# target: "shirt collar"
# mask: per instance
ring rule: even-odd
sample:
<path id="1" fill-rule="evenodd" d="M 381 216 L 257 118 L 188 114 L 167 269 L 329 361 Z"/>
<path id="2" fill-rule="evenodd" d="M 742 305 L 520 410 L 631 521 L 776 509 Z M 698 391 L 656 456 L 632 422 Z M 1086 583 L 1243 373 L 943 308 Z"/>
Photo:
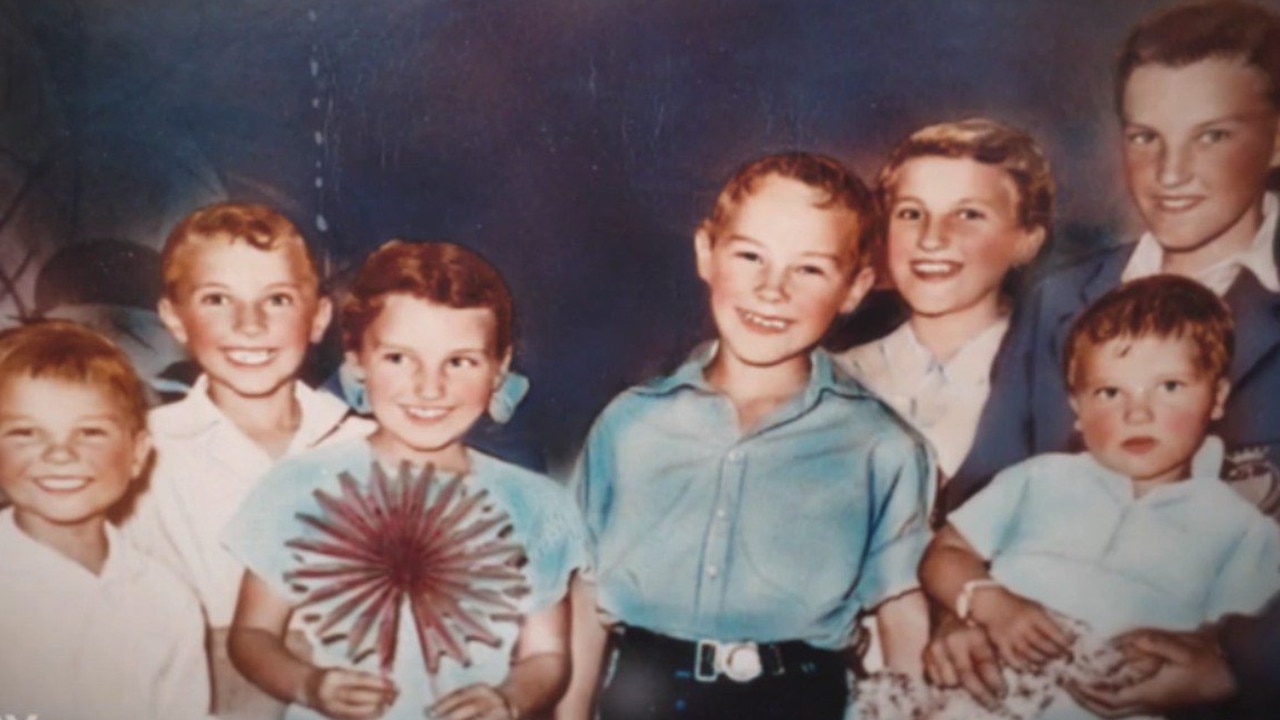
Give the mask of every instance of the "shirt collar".
<path id="1" fill-rule="evenodd" d="M 900 327 L 885 338 L 882 348 L 887 362 L 899 372 L 915 378 L 922 378 L 930 372 L 937 371 L 949 382 L 973 385 L 988 383 L 994 358 L 1009 326 L 1009 316 L 1004 316 L 963 344 L 946 363 L 939 362 L 917 337 L 909 321 L 904 323 Z"/>
<path id="2" fill-rule="evenodd" d="M 638 392 L 651 395 L 667 395 L 685 387 L 707 393 L 717 392 L 706 379 L 705 370 L 719 350 L 719 341 L 708 341 L 697 346 L 685 361 L 670 375 L 658 377 L 637 387 Z M 814 348 L 810 353 L 811 372 L 804 393 L 806 406 L 825 391 L 849 397 L 869 396 L 870 394 L 861 384 L 846 373 L 834 363 L 829 353 L 821 348 Z"/>
<path id="3" fill-rule="evenodd" d="M 126 580 L 146 568 L 142 559 L 111 523 L 105 523 L 108 548 L 107 556 L 101 571 L 96 576 L 74 561 L 28 535 L 17 526 L 14 508 L 10 507 L 0 511 L 0 547 L 4 547 L 4 552 L 0 557 L 0 566 L 16 570 L 46 574 L 53 572 L 85 581 L 102 583 Z"/>
<path id="4" fill-rule="evenodd" d="M 1262 286 L 1270 292 L 1280 292 L 1280 273 L 1277 269 L 1273 244 L 1280 212 L 1280 201 L 1274 193 L 1267 193 L 1263 200 L 1263 220 L 1249 247 L 1244 251 L 1201 271 L 1195 278 L 1200 281 L 1220 295 L 1224 295 L 1240 269 L 1250 271 Z M 1163 266 L 1164 251 L 1153 234 L 1148 231 L 1141 236 L 1122 274 L 1122 280 L 1127 281 L 1158 274 Z"/>
<path id="5" fill-rule="evenodd" d="M 296 447 L 310 447 L 332 432 L 350 413 L 350 409 L 343 401 L 329 393 L 316 390 L 299 381 L 294 381 L 294 397 L 299 402 L 300 424 L 291 446 Z M 165 431 L 175 434 L 194 436 L 217 427 L 230 425 L 231 421 L 222 410 L 214 404 L 208 392 L 209 384 L 208 377 L 202 374 L 196 381 L 186 396 L 177 402 L 183 405 L 184 411 L 165 418 L 170 424 Z"/>
<path id="6" fill-rule="evenodd" d="M 1121 502 L 1161 503 L 1174 500 L 1195 491 L 1204 484 L 1221 484 L 1220 471 L 1224 456 L 1225 448 L 1223 441 L 1215 435 L 1207 435 L 1191 460 L 1189 477 L 1183 480 L 1156 486 L 1150 489 L 1140 498 L 1134 499 L 1132 479 L 1125 475 L 1105 467 L 1091 455 L 1085 453 L 1105 487 Z"/>

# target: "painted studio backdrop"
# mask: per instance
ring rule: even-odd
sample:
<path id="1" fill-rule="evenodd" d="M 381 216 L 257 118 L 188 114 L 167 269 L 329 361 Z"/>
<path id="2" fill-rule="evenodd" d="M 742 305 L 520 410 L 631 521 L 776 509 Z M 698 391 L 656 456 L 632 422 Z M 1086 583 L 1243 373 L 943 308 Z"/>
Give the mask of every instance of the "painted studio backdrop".
<path id="1" fill-rule="evenodd" d="M 532 441 L 558 466 L 571 457 L 592 417 L 615 391 L 670 366 L 705 334 L 703 295 L 692 262 L 692 230 L 735 165 L 764 152 L 796 147 L 835 154 L 870 179 L 891 145 L 921 124 L 984 114 L 1026 128 L 1049 149 L 1059 187 L 1053 261 L 1132 235 L 1128 204 L 1118 176 L 1118 131 L 1112 111 L 1111 64 L 1127 28 L 1162 2 L 790 0 L 0 0 L 0 311 L 5 325 L 44 315 L 77 318 L 113 330 L 161 389 L 182 387 L 181 354 L 155 320 L 159 248 L 169 228 L 192 208 L 225 198 L 269 203 L 293 218 L 316 250 L 333 289 L 370 249 L 391 237 L 452 240 L 478 249 L 498 266 L 513 287 L 518 313 L 517 367 L 532 379 L 533 391 L 520 413 Z M 312 379 L 331 374 L 338 356 L 332 346 L 317 353 Z M 844 331 L 857 334 L 879 322 L 871 313 Z"/>

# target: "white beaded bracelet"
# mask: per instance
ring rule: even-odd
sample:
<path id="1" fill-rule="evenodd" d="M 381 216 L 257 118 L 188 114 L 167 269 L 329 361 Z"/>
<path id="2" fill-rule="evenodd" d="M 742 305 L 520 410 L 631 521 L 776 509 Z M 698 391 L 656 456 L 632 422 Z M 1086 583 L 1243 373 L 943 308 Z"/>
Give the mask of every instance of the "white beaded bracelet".
<path id="1" fill-rule="evenodd" d="M 955 607 L 958 618 L 963 621 L 971 624 L 972 599 L 976 590 L 985 587 L 1001 587 L 1001 583 L 991 578 L 979 578 L 970 580 L 964 583 L 955 603 Z"/>

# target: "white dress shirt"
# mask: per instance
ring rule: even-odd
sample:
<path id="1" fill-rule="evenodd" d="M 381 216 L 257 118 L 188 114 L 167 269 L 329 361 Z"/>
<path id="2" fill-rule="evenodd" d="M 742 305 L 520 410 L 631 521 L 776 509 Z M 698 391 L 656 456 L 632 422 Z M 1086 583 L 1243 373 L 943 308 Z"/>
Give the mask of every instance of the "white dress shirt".
<path id="1" fill-rule="evenodd" d="M 949 478 L 960 467 L 971 448 L 978 422 L 990 391 L 990 375 L 992 364 L 1009 325 L 1008 317 L 1004 317 L 968 341 L 946 362 L 939 362 L 917 338 L 908 320 L 884 338 L 852 348 L 838 358 L 848 372 L 888 403 L 923 434 L 936 454 L 939 469 Z"/>
<path id="2" fill-rule="evenodd" d="M 0 511 L 0 671 L 0 712 L 20 718 L 91 718 L 107 720 L 191 720 L 208 716 L 209 686 L 201 611 L 191 591 L 166 567 L 137 551 L 114 527 L 107 526 L 108 557 L 97 574 L 27 535 L 16 525 L 13 507 Z"/>
<path id="3" fill-rule="evenodd" d="M 147 421 L 155 443 L 156 461 L 149 482 L 125 528 L 141 549 L 170 565 L 195 589 L 211 628 L 229 627 L 233 616 L 243 568 L 220 543 L 221 532 L 242 501 L 275 462 L 264 449 L 242 432 L 209 398 L 207 377 L 200 377 L 185 399 L 152 410 Z M 295 394 L 301 413 L 300 425 L 284 455 L 288 457 L 326 442 L 368 435 L 374 428 L 373 422 L 351 415 L 348 406 L 336 397 L 297 382 Z"/>

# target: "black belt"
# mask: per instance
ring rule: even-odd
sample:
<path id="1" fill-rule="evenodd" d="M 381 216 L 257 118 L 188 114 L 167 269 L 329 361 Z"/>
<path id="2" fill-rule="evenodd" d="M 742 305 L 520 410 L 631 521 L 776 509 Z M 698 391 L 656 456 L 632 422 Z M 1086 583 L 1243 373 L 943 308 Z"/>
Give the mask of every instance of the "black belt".
<path id="1" fill-rule="evenodd" d="M 821 670 L 845 665 L 844 654 L 838 651 L 821 649 L 799 640 L 765 643 L 704 640 L 695 641 L 683 640 L 632 626 L 621 626 L 617 632 L 617 643 L 621 650 L 649 655 L 680 672 L 688 672 L 698 681 L 713 682 L 722 676 L 736 682 L 748 682 L 763 677 L 776 677 L 788 674 L 811 675 Z"/>

